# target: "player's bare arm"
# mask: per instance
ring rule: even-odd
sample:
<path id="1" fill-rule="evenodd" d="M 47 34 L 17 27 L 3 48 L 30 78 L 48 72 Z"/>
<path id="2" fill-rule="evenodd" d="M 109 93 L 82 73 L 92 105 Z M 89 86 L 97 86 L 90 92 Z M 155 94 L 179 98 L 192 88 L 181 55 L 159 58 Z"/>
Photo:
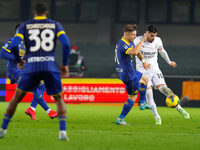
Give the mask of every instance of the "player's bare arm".
<path id="1" fill-rule="evenodd" d="M 144 33 L 146 34 L 143 35 L 143 37 L 139 43 L 133 48 L 129 50 L 126 54 L 129 55 L 138 55 L 138 54 L 140 51 L 144 42 L 148 39 L 147 38 L 149 32 L 148 31 Z"/>
<path id="2" fill-rule="evenodd" d="M 63 66 L 60 66 L 61 77 L 66 77 L 68 74 L 68 70 L 69 70 L 68 66 L 61 65 Z"/>
<path id="3" fill-rule="evenodd" d="M 146 62 L 144 58 L 144 57 L 140 51 L 137 56 L 142 62 L 143 64 L 143 66 L 145 69 L 146 70 L 150 69 L 151 65 Z"/>
<path id="4" fill-rule="evenodd" d="M 26 61 L 23 59 L 17 64 L 17 67 L 22 70 L 24 67 L 24 65 Z"/>

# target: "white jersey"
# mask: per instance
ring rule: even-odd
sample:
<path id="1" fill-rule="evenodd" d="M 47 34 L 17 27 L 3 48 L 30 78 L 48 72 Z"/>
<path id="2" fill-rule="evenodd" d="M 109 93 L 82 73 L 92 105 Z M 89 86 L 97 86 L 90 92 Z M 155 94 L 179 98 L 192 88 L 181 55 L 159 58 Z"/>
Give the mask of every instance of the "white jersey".
<path id="1" fill-rule="evenodd" d="M 141 50 L 141 52 L 143 55 L 146 62 L 151 65 L 151 69 L 150 67 L 149 71 L 154 72 L 158 71 L 160 70 L 158 64 L 158 50 L 160 50 L 164 49 L 163 46 L 161 39 L 158 37 L 156 37 L 152 43 L 148 42 L 147 41 L 143 43 Z M 143 64 L 140 59 L 136 56 L 136 69 L 140 71 L 141 70 L 146 70 L 143 68 Z M 139 36 L 134 40 L 134 44 L 136 45 L 141 41 L 142 37 L 143 36 Z"/>
<path id="2" fill-rule="evenodd" d="M 156 37 L 152 43 L 145 41 L 147 42 L 144 42 L 141 49 L 141 53 L 142 53 L 146 62 L 151 65 L 150 69 L 146 70 L 144 69 L 143 64 L 140 59 L 136 56 L 136 69 L 141 72 L 143 73 L 149 78 L 148 87 L 152 86 L 156 87 L 157 85 L 166 84 L 162 73 L 159 68 L 158 63 L 158 51 L 161 53 L 161 51 L 163 52 L 164 50 L 164 55 L 162 56 L 162 53 L 161 56 L 169 63 L 170 63 L 170 61 L 166 52 L 163 47 L 163 45 L 161 39 L 158 37 Z M 134 44 L 136 45 L 141 41 L 142 37 L 141 35 L 134 40 Z"/>

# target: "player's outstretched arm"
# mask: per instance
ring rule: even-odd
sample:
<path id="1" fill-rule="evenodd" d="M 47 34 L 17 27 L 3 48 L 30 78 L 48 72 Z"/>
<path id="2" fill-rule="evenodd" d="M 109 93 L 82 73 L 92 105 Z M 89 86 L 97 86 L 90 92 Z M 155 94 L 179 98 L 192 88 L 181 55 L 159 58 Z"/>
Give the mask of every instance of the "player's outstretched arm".
<path id="1" fill-rule="evenodd" d="M 138 55 L 138 54 L 140 51 L 144 42 L 148 39 L 147 38 L 149 32 L 148 31 L 146 32 L 145 33 L 143 36 L 141 41 L 133 48 L 126 52 L 128 53 L 125 54 L 132 55 Z"/>
<path id="2" fill-rule="evenodd" d="M 177 65 L 176 62 L 170 60 L 168 55 L 164 48 L 160 49 L 162 50 L 158 50 L 162 58 L 171 66 L 175 68 L 176 68 Z"/>

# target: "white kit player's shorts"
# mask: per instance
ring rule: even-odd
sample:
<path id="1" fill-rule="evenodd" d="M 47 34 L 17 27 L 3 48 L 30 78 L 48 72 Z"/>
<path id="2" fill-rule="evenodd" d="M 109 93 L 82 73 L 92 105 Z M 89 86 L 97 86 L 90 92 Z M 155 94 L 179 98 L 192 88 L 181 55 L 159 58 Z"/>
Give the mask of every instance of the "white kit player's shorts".
<path id="1" fill-rule="evenodd" d="M 164 77 L 161 71 L 160 70 L 152 71 L 147 71 L 143 69 L 139 70 L 141 69 L 137 70 L 141 72 L 149 78 L 148 87 L 153 86 L 156 90 L 157 88 L 156 87 L 157 85 L 166 84 Z"/>

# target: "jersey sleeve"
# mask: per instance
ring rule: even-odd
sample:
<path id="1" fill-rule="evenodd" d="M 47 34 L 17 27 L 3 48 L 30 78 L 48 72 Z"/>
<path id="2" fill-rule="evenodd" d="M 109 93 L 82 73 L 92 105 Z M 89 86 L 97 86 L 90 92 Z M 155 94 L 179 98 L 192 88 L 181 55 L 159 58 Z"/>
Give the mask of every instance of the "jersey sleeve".
<path id="1" fill-rule="evenodd" d="M 164 49 L 162 41 L 158 36 L 157 45 L 157 50 L 163 50 Z"/>
<path id="2" fill-rule="evenodd" d="M 129 47 L 125 42 L 124 44 L 120 45 L 120 51 L 125 54 L 127 54 L 128 51 L 133 48 L 133 46 Z"/>
<path id="3" fill-rule="evenodd" d="M 140 41 L 141 41 L 139 37 L 138 37 L 134 39 L 134 45 L 138 45 Z"/>
<path id="4" fill-rule="evenodd" d="M 66 34 L 62 26 L 59 22 L 56 22 L 56 35 L 58 39 L 60 35 L 65 34 Z"/>
<path id="5" fill-rule="evenodd" d="M 9 60 L 15 60 L 15 56 L 13 54 L 11 50 L 11 41 L 9 40 L 5 42 L 1 49 L 0 56 L 1 58 Z"/>
<path id="6" fill-rule="evenodd" d="M 59 37 L 59 41 L 60 41 L 62 45 L 63 59 L 63 64 L 64 66 L 68 65 L 68 61 L 70 50 L 70 42 L 66 34 L 61 34 Z"/>

